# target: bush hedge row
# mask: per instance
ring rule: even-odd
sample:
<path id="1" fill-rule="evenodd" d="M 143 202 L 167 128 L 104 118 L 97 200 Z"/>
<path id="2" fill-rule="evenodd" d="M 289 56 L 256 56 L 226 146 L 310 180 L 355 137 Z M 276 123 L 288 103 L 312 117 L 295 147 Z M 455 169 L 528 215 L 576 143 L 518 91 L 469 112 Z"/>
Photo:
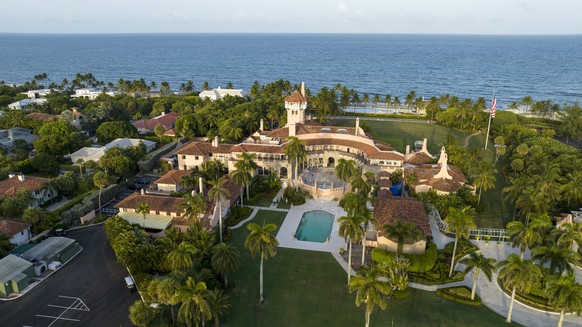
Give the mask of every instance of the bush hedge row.
<path id="1" fill-rule="evenodd" d="M 475 299 L 473 300 L 470 299 L 471 294 L 471 290 L 466 287 L 454 287 L 452 288 L 447 288 L 439 290 L 436 293 L 446 299 L 465 304 L 477 306 L 481 305 L 481 298 L 477 295 L 475 295 Z"/>
<path id="2" fill-rule="evenodd" d="M 150 172 L 154 169 L 155 165 L 159 160 L 162 156 L 168 153 L 174 149 L 178 143 L 178 141 L 174 141 L 174 142 L 167 144 L 156 150 L 147 154 L 142 160 L 138 161 L 138 165 L 141 172 L 145 173 L 146 172 Z"/>

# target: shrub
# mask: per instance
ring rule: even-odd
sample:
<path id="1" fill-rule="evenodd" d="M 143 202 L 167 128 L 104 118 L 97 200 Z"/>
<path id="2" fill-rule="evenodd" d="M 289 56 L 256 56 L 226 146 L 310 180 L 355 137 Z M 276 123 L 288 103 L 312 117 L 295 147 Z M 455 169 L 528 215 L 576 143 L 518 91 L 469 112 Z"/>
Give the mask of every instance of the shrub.
<path id="1" fill-rule="evenodd" d="M 405 288 L 407 289 L 401 290 L 395 290 L 393 295 L 395 299 L 403 299 L 408 297 L 411 295 L 411 291 L 410 287 Z"/>
<path id="2" fill-rule="evenodd" d="M 481 305 L 481 299 L 477 294 L 474 300 L 471 300 L 471 290 L 467 287 L 454 287 L 452 288 L 447 288 L 436 291 L 438 292 L 436 293 L 446 299 L 465 304 L 472 305 Z"/>
<path id="3" fill-rule="evenodd" d="M 436 262 L 437 258 L 437 248 L 436 244 L 432 243 L 428 243 L 425 252 L 422 254 L 413 255 L 405 254 L 404 257 L 408 258 L 410 262 L 410 267 L 409 265 L 408 271 L 413 272 L 417 272 L 422 273 L 431 270 L 434 266 Z"/>
<path id="4" fill-rule="evenodd" d="M 153 151 L 146 155 L 146 157 L 138 161 L 138 165 L 141 172 L 148 172 L 152 171 L 155 165 L 159 160 L 162 156 L 168 153 L 174 149 L 179 142 L 173 142 L 168 144 L 167 144 L 157 150 Z"/>
<path id="5" fill-rule="evenodd" d="M 231 206 L 228 212 L 225 222 L 226 222 L 227 226 L 233 226 L 237 224 L 248 217 L 249 217 L 253 210 L 249 207 L 241 206 Z"/>
<path id="6" fill-rule="evenodd" d="M 283 196 L 288 204 L 295 205 L 300 205 L 305 203 L 306 201 L 307 194 L 303 190 L 289 186 L 285 189 L 284 194 Z"/>

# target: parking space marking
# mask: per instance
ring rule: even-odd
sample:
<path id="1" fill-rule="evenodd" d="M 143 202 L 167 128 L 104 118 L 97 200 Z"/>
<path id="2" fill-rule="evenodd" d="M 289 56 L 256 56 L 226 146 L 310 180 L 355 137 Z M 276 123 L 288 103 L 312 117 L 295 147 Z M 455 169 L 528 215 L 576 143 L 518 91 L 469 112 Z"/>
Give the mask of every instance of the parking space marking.
<path id="1" fill-rule="evenodd" d="M 60 298 L 69 299 L 74 300 L 69 306 L 65 306 L 49 304 L 46 306 L 50 307 L 64 309 L 59 316 L 53 316 L 37 314 L 36 316 L 46 318 L 53 319 L 53 321 L 47 326 L 50 327 L 58 321 L 60 320 L 73 321 L 79 322 L 81 320 L 77 319 L 62 317 L 70 310 L 83 311 L 87 312 L 91 310 L 88 307 L 80 298 L 67 296 L 59 295 Z"/>

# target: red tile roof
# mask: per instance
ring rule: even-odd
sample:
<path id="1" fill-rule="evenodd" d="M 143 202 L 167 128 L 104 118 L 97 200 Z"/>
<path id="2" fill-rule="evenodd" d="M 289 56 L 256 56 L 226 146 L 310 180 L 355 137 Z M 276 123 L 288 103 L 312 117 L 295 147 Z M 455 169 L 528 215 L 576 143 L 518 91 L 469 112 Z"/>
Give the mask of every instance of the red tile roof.
<path id="1" fill-rule="evenodd" d="M 178 184 L 183 176 L 187 176 L 190 175 L 191 171 L 185 170 L 170 170 L 164 175 L 155 181 L 156 184 L 165 184 L 178 185 Z"/>
<path id="2" fill-rule="evenodd" d="M 234 145 L 230 144 L 221 144 L 217 147 L 212 146 L 212 143 L 208 142 L 195 141 L 191 141 L 191 142 L 180 149 L 176 154 L 181 155 L 202 155 L 206 156 L 212 153 L 230 153 Z"/>
<path id="3" fill-rule="evenodd" d="M 56 116 L 44 113 L 39 112 L 35 112 L 24 115 L 26 116 L 24 117 L 32 120 L 44 122 L 50 122 L 58 120 L 58 118 Z"/>
<path id="4" fill-rule="evenodd" d="M 0 220 L 0 234 L 4 234 L 9 236 L 11 237 L 16 234 L 30 227 L 30 225 L 26 223 L 8 220 Z"/>
<path id="5" fill-rule="evenodd" d="M 433 158 L 422 152 L 418 152 L 411 155 L 411 157 L 405 162 L 415 165 L 422 165 L 427 164 L 434 160 Z"/>
<path id="6" fill-rule="evenodd" d="M 182 213 L 183 209 L 180 209 L 180 205 L 185 203 L 185 199 L 178 197 L 167 196 L 153 195 L 143 195 L 138 193 L 134 193 L 117 204 L 115 207 L 118 208 L 136 209 L 137 205 L 140 203 L 145 203 L 149 205 L 151 211 L 167 212 L 176 213 Z"/>
<path id="7" fill-rule="evenodd" d="M 299 91 L 295 90 L 293 93 L 285 98 L 285 102 L 298 103 L 306 103 L 307 101 L 307 100 Z"/>
<path id="8" fill-rule="evenodd" d="M 157 125 L 161 125 L 165 127 L 168 131 L 172 129 L 176 121 L 179 117 L 179 114 L 175 112 L 169 112 L 169 113 L 144 121 L 138 121 L 133 123 L 134 126 L 139 129 L 145 129 L 149 131 L 153 131 Z"/>
<path id="9" fill-rule="evenodd" d="M 407 197 L 378 196 L 375 201 L 374 212 L 374 216 L 378 221 L 380 226 L 388 224 L 393 224 L 399 217 L 404 223 L 409 222 L 413 222 L 422 233 L 425 238 L 431 235 L 431 233 L 428 216 L 425 210 L 423 202 L 415 198 Z M 379 229 L 379 235 L 385 235 L 382 226 Z"/>
<path id="10" fill-rule="evenodd" d="M 21 189 L 25 189 L 32 192 L 36 190 L 40 190 L 45 188 L 46 184 L 51 181 L 48 179 L 31 176 L 24 176 L 24 181 L 19 181 L 19 175 L 0 181 L 0 195 L 10 196 L 14 196 L 17 191 Z"/>
<path id="11" fill-rule="evenodd" d="M 440 171 L 441 167 L 439 164 L 426 164 L 419 167 L 416 167 L 412 169 L 418 180 L 417 185 L 430 185 L 434 190 L 445 192 L 456 192 L 468 182 L 463 172 L 459 167 L 452 165 L 448 165 L 448 172 L 452 179 L 435 178 L 434 176 Z"/>

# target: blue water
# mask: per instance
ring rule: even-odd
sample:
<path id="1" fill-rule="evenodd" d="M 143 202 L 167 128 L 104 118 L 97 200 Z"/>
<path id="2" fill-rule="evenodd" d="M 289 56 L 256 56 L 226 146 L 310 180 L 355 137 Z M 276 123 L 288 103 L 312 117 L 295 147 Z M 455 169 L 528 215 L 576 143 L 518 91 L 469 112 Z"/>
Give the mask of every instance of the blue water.
<path id="1" fill-rule="evenodd" d="M 582 36 L 463 36 L 441 35 L 375 35 L 185 34 L 50 35 L 0 34 L 0 80 L 11 83 L 20 83 L 31 79 L 34 74 L 47 72 L 52 81 L 60 82 L 65 77 L 70 80 L 78 72 L 91 72 L 100 80 L 115 82 L 119 79 L 133 79 L 144 78 L 148 81 L 168 81 L 175 90 L 181 83 L 191 79 L 199 89 L 204 80 L 214 86 L 225 85 L 228 81 L 247 90 L 256 79 L 263 84 L 279 79 L 286 79 L 294 83 L 305 81 L 312 90 L 340 83 L 364 93 L 398 96 L 402 99 L 411 90 L 425 97 L 447 93 L 464 98 L 491 97 L 495 87 L 500 107 L 529 94 L 536 100 L 549 99 L 557 103 L 572 102 L 582 98 Z"/>
<path id="2" fill-rule="evenodd" d="M 324 243 L 328 238 L 331 232 L 334 216 L 326 211 L 316 210 L 304 213 L 296 232 L 295 237 L 297 240 L 313 242 Z"/>

